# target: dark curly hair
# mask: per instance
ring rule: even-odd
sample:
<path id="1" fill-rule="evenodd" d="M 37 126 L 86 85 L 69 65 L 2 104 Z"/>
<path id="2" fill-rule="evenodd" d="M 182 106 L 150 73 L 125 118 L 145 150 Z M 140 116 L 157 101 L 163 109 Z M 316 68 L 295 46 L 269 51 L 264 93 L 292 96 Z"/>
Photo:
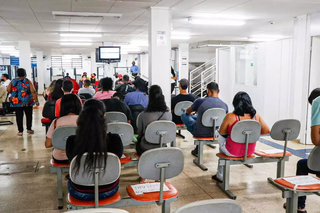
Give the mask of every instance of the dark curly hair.
<path id="1" fill-rule="evenodd" d="M 168 111 L 168 107 L 166 105 L 165 99 L 160 86 L 156 85 L 152 85 L 150 88 L 149 93 L 149 103 L 147 107 L 146 112 L 164 112 Z"/>
<path id="2" fill-rule="evenodd" d="M 245 92 L 238 92 L 235 96 L 233 100 L 234 112 L 237 116 L 244 116 L 244 114 L 250 114 L 251 118 L 255 118 L 254 117 L 256 114 L 256 110 L 253 108 L 250 96 Z"/>

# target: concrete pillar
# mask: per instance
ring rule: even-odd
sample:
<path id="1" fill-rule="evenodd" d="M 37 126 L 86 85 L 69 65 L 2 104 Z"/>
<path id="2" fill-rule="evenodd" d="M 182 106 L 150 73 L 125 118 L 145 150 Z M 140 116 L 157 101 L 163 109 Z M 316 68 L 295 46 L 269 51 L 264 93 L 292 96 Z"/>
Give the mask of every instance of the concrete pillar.
<path id="1" fill-rule="evenodd" d="M 180 45 L 179 43 L 178 57 L 178 61 L 179 65 L 178 69 L 179 73 L 179 79 L 184 79 L 182 78 L 189 79 L 189 44 L 187 43 L 181 43 Z"/>
<path id="2" fill-rule="evenodd" d="M 38 51 L 36 52 L 37 64 L 37 72 L 38 80 L 37 78 L 38 82 L 38 93 L 41 94 L 43 93 L 44 89 L 44 77 L 46 70 L 44 66 L 43 59 L 43 53 L 42 51 Z"/>
<path id="3" fill-rule="evenodd" d="M 171 60 L 170 62 L 171 56 L 171 9 L 167 7 L 151 7 L 149 13 L 150 13 L 149 28 L 149 76 L 149 85 L 157 84 L 162 88 L 165 98 L 167 106 L 170 107 L 171 105 Z"/>
<path id="4" fill-rule="evenodd" d="M 31 61 L 30 55 L 31 53 L 30 42 L 28 41 L 19 41 L 19 58 L 20 68 L 24 68 L 25 69 L 27 74 L 27 78 L 29 78 L 29 80 L 32 80 Z"/>
<path id="5" fill-rule="evenodd" d="M 93 73 L 97 74 L 97 70 L 96 57 L 96 52 L 94 51 L 92 52 L 91 53 L 91 73 Z"/>

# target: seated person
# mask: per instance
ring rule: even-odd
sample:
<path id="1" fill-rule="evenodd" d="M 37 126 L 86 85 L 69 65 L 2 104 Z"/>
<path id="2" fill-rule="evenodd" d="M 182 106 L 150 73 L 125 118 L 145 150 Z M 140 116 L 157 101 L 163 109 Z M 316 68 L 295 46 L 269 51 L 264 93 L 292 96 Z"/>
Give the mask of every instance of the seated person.
<path id="1" fill-rule="evenodd" d="M 123 82 L 123 78 L 122 74 L 116 74 L 115 77 L 119 79 L 117 81 L 116 79 L 115 85 L 116 87 L 122 84 Z"/>
<path id="2" fill-rule="evenodd" d="M 4 103 L 6 101 L 7 93 L 6 88 L 4 84 L 0 84 L 0 107 L 2 108 L 3 101 Z"/>
<path id="3" fill-rule="evenodd" d="M 102 100 L 106 107 L 106 112 L 120 112 L 124 113 L 127 117 L 128 121 L 126 122 L 131 123 L 132 119 L 132 115 L 129 107 L 125 104 L 123 102 L 124 97 L 123 96 L 121 93 L 115 93 L 111 99 L 106 99 Z"/>
<path id="4" fill-rule="evenodd" d="M 64 94 L 64 93 L 62 89 L 62 85 L 64 81 L 65 80 L 59 79 L 55 81 L 53 92 L 49 93 L 47 99 L 47 101 L 56 101 L 61 98 Z"/>
<path id="5" fill-rule="evenodd" d="M 147 93 L 146 95 L 147 86 L 146 88 L 146 83 L 143 79 L 139 78 L 137 78 L 133 83 L 135 91 L 126 94 L 125 98 L 124 103 L 129 106 L 136 105 L 142 105 L 145 109 L 148 105 L 149 99 Z"/>
<path id="6" fill-rule="evenodd" d="M 258 115 L 252 105 L 251 99 L 247 93 L 243 92 L 238 92 L 235 96 L 233 100 L 234 111 L 227 114 L 222 123 L 219 132 L 220 136 L 218 137 L 220 153 L 223 153 L 228 156 L 235 157 L 243 157 L 245 153 L 245 144 L 237 143 L 231 140 L 230 136 L 233 126 L 238 122 L 244 120 L 254 120 L 258 121 L 261 125 L 261 135 L 270 134 L 270 129 L 259 114 Z M 218 182 L 222 182 L 223 176 L 223 167 L 218 165 L 217 174 L 211 177 Z M 255 150 L 256 143 L 252 143 L 248 145 L 248 151 L 247 155 L 249 156 L 253 154 Z"/>
<path id="7" fill-rule="evenodd" d="M 128 75 L 124 75 L 122 79 L 122 84 L 119 84 L 116 88 L 115 90 L 118 92 L 119 92 L 125 95 L 128 93 L 133 91 L 133 89 L 130 82 L 128 81 L 130 80 Z"/>
<path id="8" fill-rule="evenodd" d="M 45 147 L 48 148 L 52 147 L 52 138 L 54 130 L 59 127 L 64 126 L 77 126 L 77 121 L 79 113 L 80 115 L 81 109 L 82 107 L 78 97 L 76 95 L 72 94 L 67 94 L 69 95 L 64 95 L 61 100 L 61 117 L 54 120 L 51 124 L 49 129 L 47 133 L 47 137 L 45 143 Z M 67 158 L 65 150 L 55 149 L 53 149 L 53 151 L 52 158 L 53 158 L 55 162 L 62 164 L 69 164 L 68 158 Z"/>
<path id="9" fill-rule="evenodd" d="M 113 80 L 111 78 L 107 77 L 106 78 L 102 78 L 99 82 L 99 88 L 100 90 L 95 94 L 93 98 L 99 100 L 107 99 L 112 98 L 113 94 L 114 96 L 115 91 L 112 90 L 113 86 Z"/>
<path id="10" fill-rule="evenodd" d="M 161 87 L 157 85 L 154 85 L 150 87 L 149 98 L 149 103 L 147 107 L 146 111 L 141 113 L 139 118 L 138 125 L 138 142 L 136 145 L 136 150 L 138 155 L 142 155 L 142 153 L 148 150 L 156 148 L 159 148 L 160 144 L 151 144 L 147 141 L 146 141 L 144 136 L 147 126 L 154 121 L 161 120 L 166 120 L 171 121 L 172 119 L 172 115 L 169 110 L 169 109 L 166 104 L 165 100 Z"/>
<path id="11" fill-rule="evenodd" d="M 194 102 L 197 98 L 197 96 L 193 94 L 189 94 L 188 95 L 187 90 L 189 83 L 190 82 L 186 79 L 181 79 L 179 83 L 179 86 L 180 94 L 172 98 L 171 103 L 171 110 L 173 119 L 171 120 L 176 124 L 183 124 L 183 123 L 180 116 L 175 115 L 174 110 L 177 103 L 184 101 L 189 101 Z"/>
<path id="12" fill-rule="evenodd" d="M 89 94 L 93 97 L 95 94 L 95 90 L 91 88 L 90 87 L 91 83 L 89 79 L 88 81 L 87 78 L 84 82 L 84 84 L 83 88 L 80 88 L 78 92 L 79 97 L 80 95 L 85 93 Z"/>
<path id="13" fill-rule="evenodd" d="M 214 133 L 212 127 L 207 127 L 203 126 L 202 121 L 202 116 L 205 111 L 209 109 L 215 108 L 219 108 L 224 109 L 228 114 L 228 106 L 221 100 L 220 100 L 218 96 L 220 91 L 219 88 L 218 84 L 214 82 L 212 82 L 207 85 L 207 94 L 208 94 L 206 98 L 198 99 L 194 102 L 192 106 L 187 109 L 186 112 L 181 115 L 181 119 L 187 128 L 187 129 L 193 136 L 198 137 L 213 137 Z M 195 146 L 197 147 L 193 150 L 192 150 L 191 154 L 197 157 L 198 155 L 198 146 Z M 197 113 L 197 115 L 192 115 L 193 111 Z"/>
<path id="14" fill-rule="evenodd" d="M 100 100 L 91 99 L 86 101 L 77 122 L 78 127 L 75 136 L 71 136 L 67 139 L 66 150 L 67 156 L 70 162 L 76 157 L 76 168 L 74 172 L 78 172 L 81 158 L 84 153 L 88 153 L 85 164 L 87 165 L 84 172 L 89 172 L 92 168 L 95 157 L 105 156 L 105 161 L 107 156 L 107 152 L 113 153 L 121 159 L 123 152 L 123 145 L 120 136 L 116 134 L 107 133 L 107 127 L 105 121 L 105 106 Z M 85 186 L 76 184 L 69 180 L 68 183 L 68 190 L 71 196 L 80 200 L 94 200 L 94 186 Z M 112 196 L 119 190 L 119 178 L 118 180 L 107 185 L 99 186 L 99 199 L 104 199 Z"/>
<path id="15" fill-rule="evenodd" d="M 48 88 L 44 90 L 46 91 L 43 92 L 43 96 L 46 101 L 47 101 L 49 96 L 53 91 L 55 87 L 56 81 L 58 80 L 53 80 L 50 84 Z"/>

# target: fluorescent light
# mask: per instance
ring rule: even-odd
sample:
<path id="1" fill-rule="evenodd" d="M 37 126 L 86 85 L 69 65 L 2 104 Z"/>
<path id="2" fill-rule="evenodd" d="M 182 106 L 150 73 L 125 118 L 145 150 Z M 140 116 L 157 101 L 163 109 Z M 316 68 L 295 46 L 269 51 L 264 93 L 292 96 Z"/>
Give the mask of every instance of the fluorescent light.
<path id="1" fill-rule="evenodd" d="M 15 50 L 15 47 L 13 46 L 0 46 L 0 50 Z"/>
<path id="2" fill-rule="evenodd" d="M 63 37 L 102 37 L 102 34 L 86 33 L 60 33 L 60 36 Z"/>
<path id="3" fill-rule="evenodd" d="M 172 38 L 170 39 L 175 40 L 187 40 L 191 38 L 191 36 L 186 36 L 188 35 L 185 36 L 181 35 L 177 36 L 174 35 L 170 37 Z"/>
<path id="4" fill-rule="evenodd" d="M 92 42 L 92 40 L 90 39 L 64 39 L 60 40 L 60 42 Z"/>
<path id="5" fill-rule="evenodd" d="M 212 20 L 204 19 L 197 19 L 189 18 L 189 22 L 192 24 L 203 25 L 207 25 L 224 26 L 241 26 L 245 24 L 247 23 L 245 21 L 237 20 L 226 19 L 222 20 L 216 19 Z"/>
<path id="6" fill-rule="evenodd" d="M 194 14 L 191 16 L 196 17 L 209 18 L 228 19 L 239 20 L 237 19 L 242 20 L 247 20 L 252 18 L 246 16 L 233 14 L 214 14 L 204 13 L 200 13 L 198 14 Z"/>
<path id="7" fill-rule="evenodd" d="M 122 14 L 118 13 L 101 13 L 83 12 L 75 12 L 57 11 L 52 11 L 53 18 L 54 17 L 67 17 L 71 18 L 75 17 L 86 18 L 96 18 L 113 17 L 119 19 L 122 17 Z"/>
<path id="8" fill-rule="evenodd" d="M 60 45 L 67 46 L 90 46 L 93 44 L 91 43 L 86 43 L 72 42 L 63 42 L 61 43 L 60 44 Z"/>

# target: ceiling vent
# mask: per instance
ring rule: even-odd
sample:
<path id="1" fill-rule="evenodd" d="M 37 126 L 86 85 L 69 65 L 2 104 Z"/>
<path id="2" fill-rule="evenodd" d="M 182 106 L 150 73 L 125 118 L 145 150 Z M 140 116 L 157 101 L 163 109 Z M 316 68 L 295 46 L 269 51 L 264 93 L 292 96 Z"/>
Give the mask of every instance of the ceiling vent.
<path id="1" fill-rule="evenodd" d="M 72 12 L 56 11 L 52 11 L 52 14 L 54 18 L 59 17 L 65 17 L 72 18 L 76 17 L 89 18 L 104 18 L 109 17 L 117 19 L 121 19 L 122 18 L 122 14 L 118 13 L 99 13 L 81 12 Z"/>

